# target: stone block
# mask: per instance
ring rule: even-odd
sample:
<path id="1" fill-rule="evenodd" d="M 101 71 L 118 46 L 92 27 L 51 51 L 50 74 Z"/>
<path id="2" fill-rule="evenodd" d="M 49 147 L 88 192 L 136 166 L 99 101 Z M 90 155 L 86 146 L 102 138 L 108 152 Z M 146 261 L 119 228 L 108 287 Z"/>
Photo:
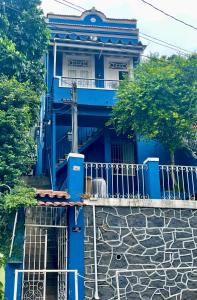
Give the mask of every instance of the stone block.
<path id="1" fill-rule="evenodd" d="M 127 220 L 129 228 L 130 227 L 146 227 L 146 218 L 143 214 L 137 213 L 139 214 L 131 215 L 127 216 Z"/>

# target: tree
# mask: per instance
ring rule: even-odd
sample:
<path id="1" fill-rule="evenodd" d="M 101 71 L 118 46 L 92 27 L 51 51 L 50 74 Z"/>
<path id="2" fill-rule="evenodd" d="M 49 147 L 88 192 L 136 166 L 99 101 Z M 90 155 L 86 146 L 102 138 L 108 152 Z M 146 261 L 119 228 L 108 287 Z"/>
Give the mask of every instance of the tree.
<path id="1" fill-rule="evenodd" d="M 28 80 L 31 84 L 32 88 L 36 90 L 39 94 L 44 88 L 44 74 L 43 55 L 47 49 L 49 37 L 49 31 L 47 28 L 43 13 L 39 6 L 42 1 L 36 0 L 8 0 L 5 2 L 4 0 L 0 0 L 0 60 L 1 66 L 0 75 L 5 75 L 9 78 L 14 75 L 20 82 L 24 82 Z"/>
<path id="2" fill-rule="evenodd" d="M 47 49 L 49 37 L 49 32 L 42 12 L 39 6 L 40 0 L 0 0 L 0 106 L 0 205 L 0 253 L 4 253 L 4 260 L 7 255 L 12 227 L 12 218 L 16 209 L 22 207 L 36 204 L 34 191 L 24 186 L 20 179 L 22 175 L 27 175 L 30 171 L 34 163 L 35 153 L 35 145 L 33 137 L 31 133 L 31 128 L 36 124 L 39 111 L 40 96 L 45 89 L 44 78 L 44 70 L 43 57 Z M 1 266 L 2 260 L 0 261 Z"/>
<path id="3" fill-rule="evenodd" d="M 0 133 L 1 131 L 0 140 L 0 181 L 12 187 L 16 184 L 21 175 L 29 173 L 34 163 L 32 159 L 35 152 L 35 148 L 33 138 L 30 133 L 30 128 L 33 126 L 36 119 L 39 106 L 39 99 L 35 91 L 32 91 L 28 82 L 24 83 L 20 83 L 14 78 L 9 80 L 5 78 L 0 78 Z"/>
<path id="4" fill-rule="evenodd" d="M 193 55 L 187 58 L 178 56 L 173 56 L 168 58 L 164 57 L 160 58 L 154 57 L 140 64 L 135 71 L 135 77 L 133 81 L 126 79 L 121 84 L 117 94 L 118 100 L 112 111 L 112 115 L 110 123 L 114 125 L 118 132 L 130 133 L 134 132 L 138 136 L 146 140 L 153 140 L 160 143 L 169 150 L 172 164 L 174 164 L 174 154 L 177 149 L 186 146 L 188 141 L 192 140 L 195 135 L 195 130 L 193 127 L 197 119 L 197 56 Z"/>
<path id="5" fill-rule="evenodd" d="M 0 62 L 1 66 L 0 71 L 0 128 L 1 132 L 0 141 L 0 182 L 7 184 L 12 188 L 21 175 L 27 175 L 33 163 L 32 159 L 35 152 L 35 147 L 33 139 L 30 133 L 31 128 L 36 124 L 39 110 L 39 104 L 41 93 L 45 90 L 44 79 L 44 73 L 43 56 L 47 48 L 49 34 L 45 20 L 42 12 L 38 5 L 40 4 L 40 0 L 8 0 L 6 1 L 0 0 Z"/>

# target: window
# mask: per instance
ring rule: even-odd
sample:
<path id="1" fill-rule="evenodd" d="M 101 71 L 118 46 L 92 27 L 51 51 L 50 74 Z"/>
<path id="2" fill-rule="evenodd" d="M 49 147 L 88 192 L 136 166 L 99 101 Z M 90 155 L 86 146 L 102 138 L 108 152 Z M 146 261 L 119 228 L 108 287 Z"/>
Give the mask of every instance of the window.
<path id="1" fill-rule="evenodd" d="M 119 143 L 113 142 L 111 145 L 111 152 L 112 162 L 115 163 L 130 163 L 130 164 L 134 162 L 134 147 L 133 143 L 129 142 L 123 142 Z"/>
<path id="2" fill-rule="evenodd" d="M 133 164 L 134 162 L 134 145 L 132 142 L 124 141 L 126 142 L 121 141 L 123 142 L 112 142 L 111 147 L 111 151 L 112 163 L 117 164 Z M 117 168 L 115 164 L 114 167 L 114 174 L 117 174 L 117 169 L 119 175 L 127 175 L 131 176 L 135 175 L 134 169 L 131 167 L 128 168 L 128 166 L 122 167 L 124 166 L 120 167 Z"/>

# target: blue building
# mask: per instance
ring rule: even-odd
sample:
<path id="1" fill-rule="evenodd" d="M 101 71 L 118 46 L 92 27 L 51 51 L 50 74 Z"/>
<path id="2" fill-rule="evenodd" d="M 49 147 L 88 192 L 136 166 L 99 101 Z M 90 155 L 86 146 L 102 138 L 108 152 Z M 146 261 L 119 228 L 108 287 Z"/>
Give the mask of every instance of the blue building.
<path id="1" fill-rule="evenodd" d="M 160 201 L 168 201 L 160 206 L 173 209 L 173 205 L 181 209 L 183 200 L 195 201 L 197 186 L 196 158 L 186 152 L 177 153 L 176 160 L 179 166 L 168 166 L 168 153 L 157 143 L 129 139 L 126 135 L 117 136 L 115 130 L 106 125 L 116 98 L 116 92 L 120 82 L 127 76 L 132 78 L 133 70 L 138 63 L 145 47 L 140 41 L 136 20 L 108 19 L 103 13 L 93 8 L 77 16 L 48 15 L 48 26 L 51 31 L 50 45 L 45 59 L 47 92 L 41 99 L 40 122 L 37 137 L 37 162 L 33 186 L 37 187 L 38 206 L 19 211 L 16 216 L 9 261 L 6 272 L 6 296 L 8 300 L 27 299 L 67 300 L 98 299 L 120 299 L 120 289 L 126 288 L 115 284 L 115 271 L 128 268 L 129 262 L 128 257 L 126 267 L 122 257 L 126 246 L 113 248 L 117 241 L 116 234 L 110 227 L 118 226 L 122 231 L 119 235 L 119 243 L 126 236 L 127 226 L 122 216 L 110 212 L 116 207 L 127 209 L 133 206 L 150 207 L 153 199 L 157 199 L 153 207 Z M 99 280 L 108 282 L 104 275 L 114 273 L 108 284 L 100 284 Z M 142 224 L 132 223 L 137 228 L 144 224 L 142 219 Z M 132 248 L 132 239 L 125 244 Z M 104 237 L 109 238 L 109 242 L 103 242 Z M 105 252 L 112 258 L 109 262 Z M 107 205 L 108 212 L 103 211 Z M 168 295 L 162 299 L 168 299 Z"/>

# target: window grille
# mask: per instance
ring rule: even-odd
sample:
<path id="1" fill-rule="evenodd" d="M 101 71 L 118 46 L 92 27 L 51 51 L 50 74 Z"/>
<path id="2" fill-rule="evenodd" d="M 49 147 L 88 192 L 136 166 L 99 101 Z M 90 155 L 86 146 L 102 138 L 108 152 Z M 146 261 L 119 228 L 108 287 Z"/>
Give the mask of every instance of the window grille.
<path id="1" fill-rule="evenodd" d="M 129 164 L 134 163 L 134 145 L 133 143 L 123 142 L 121 143 L 115 142 L 111 144 L 111 153 L 112 163 L 119 164 Z M 131 169 L 128 175 L 133 176 L 134 174 L 134 170 Z M 122 172 L 123 169 L 123 173 L 127 172 L 126 171 L 126 169 L 119 168 L 118 172 Z M 123 175 L 127 175 L 125 174 L 123 174 Z"/>

